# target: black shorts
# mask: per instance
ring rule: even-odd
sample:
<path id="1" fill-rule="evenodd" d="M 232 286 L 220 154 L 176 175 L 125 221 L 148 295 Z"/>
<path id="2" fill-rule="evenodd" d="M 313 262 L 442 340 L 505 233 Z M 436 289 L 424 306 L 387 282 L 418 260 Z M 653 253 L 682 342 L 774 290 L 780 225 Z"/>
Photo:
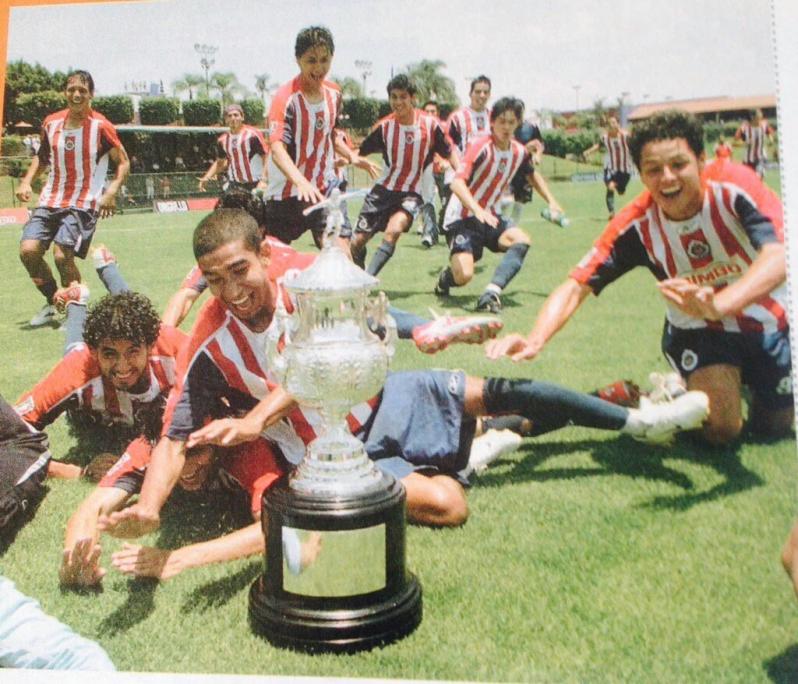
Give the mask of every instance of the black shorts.
<path id="1" fill-rule="evenodd" d="M 267 235 L 272 235 L 288 245 L 310 230 L 317 245 L 321 245 L 321 240 L 326 226 L 327 210 L 323 209 L 311 212 L 307 216 L 303 215 L 303 211 L 313 205 L 294 197 L 284 199 L 270 199 L 265 202 L 264 217 Z M 352 231 L 345 203 L 343 209 L 344 220 L 340 235 L 346 238 L 351 237 Z M 332 184 L 326 193 L 327 197 L 337 185 Z"/>
<path id="2" fill-rule="evenodd" d="M 409 227 L 419 212 L 424 202 L 419 194 L 412 192 L 405 192 L 388 190 L 384 186 L 377 184 L 371 190 L 366 197 L 362 206 L 355 229 L 356 232 L 373 234 L 377 232 L 384 231 L 391 217 L 401 210 L 410 217 Z"/>
<path id="3" fill-rule="evenodd" d="M 609 185 L 610 182 L 614 182 L 616 190 L 620 195 L 624 194 L 630 178 L 630 174 L 619 171 L 613 171 L 609 167 L 605 167 L 604 172 L 604 181 L 605 185 Z"/>
<path id="4" fill-rule="evenodd" d="M 743 384 L 748 386 L 755 398 L 764 406 L 777 410 L 789 408 L 793 402 L 789 330 L 766 333 L 740 333 L 703 329 L 682 329 L 665 322 L 662 339 L 662 349 L 671 364 L 685 379 L 696 369 L 719 364 L 731 365 L 740 369 Z"/>
<path id="5" fill-rule="evenodd" d="M 527 203 L 531 201 L 533 190 L 531 185 L 528 180 L 527 176 L 521 173 L 517 173 L 511 180 L 510 187 L 511 192 L 515 201 L 519 203 Z"/>
<path id="6" fill-rule="evenodd" d="M 514 226 L 508 221 L 499 217 L 499 222 L 496 228 L 492 228 L 488 225 L 479 221 L 474 215 L 463 219 L 458 220 L 446 226 L 446 238 L 452 255 L 459 253 L 472 253 L 475 262 L 481 259 L 485 248 L 494 253 L 502 251 L 499 246 L 499 239 L 504 231 Z"/>

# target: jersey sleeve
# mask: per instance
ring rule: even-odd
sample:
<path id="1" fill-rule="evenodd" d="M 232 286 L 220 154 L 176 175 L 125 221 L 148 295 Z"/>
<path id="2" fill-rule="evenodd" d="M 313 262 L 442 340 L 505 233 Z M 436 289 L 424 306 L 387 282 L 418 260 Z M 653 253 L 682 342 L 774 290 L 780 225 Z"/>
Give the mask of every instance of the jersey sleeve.
<path id="1" fill-rule="evenodd" d="M 783 243 L 783 233 L 779 234 L 772 220 L 766 216 L 744 195 L 740 194 L 735 200 L 734 207 L 736 213 L 753 246 L 759 251 L 767 243 Z"/>
<path id="2" fill-rule="evenodd" d="M 100 145 L 100 151 L 99 156 L 101 156 L 114 148 L 121 148 L 122 144 L 117 133 L 116 129 L 110 121 L 102 117 Z"/>
<path id="3" fill-rule="evenodd" d="M 361 143 L 358 154 L 365 156 L 377 152 L 383 152 L 385 147 L 382 130 L 382 126 L 378 123 Z"/>
<path id="4" fill-rule="evenodd" d="M 218 137 L 216 143 L 215 147 L 216 153 L 216 160 L 226 160 L 227 157 L 223 142 L 224 135 Z"/>
<path id="5" fill-rule="evenodd" d="M 433 123 L 432 134 L 432 148 L 433 152 L 445 158 L 449 157 L 451 153 L 452 145 L 451 141 L 444 131 L 441 125 L 437 121 Z"/>
<path id="6" fill-rule="evenodd" d="M 635 210 L 633 205 L 629 205 L 612 220 L 584 257 L 570 273 L 569 277 L 584 285 L 588 285 L 596 296 L 608 285 L 637 266 L 644 266 L 653 269 L 644 246 L 635 228 L 634 220 L 630 220 L 630 213 Z M 655 273 L 655 277 L 661 279 L 665 277 L 665 273 Z"/>
<path id="7" fill-rule="evenodd" d="M 17 413 L 28 423 L 40 430 L 51 423 L 68 408 L 78 406 L 80 401 L 78 393 L 97 373 L 92 372 L 93 363 L 88 349 L 84 348 L 70 352 L 38 383 L 28 392 L 21 396 L 14 407 Z"/>
<path id="8" fill-rule="evenodd" d="M 250 158 L 256 154 L 260 154 L 265 156 L 269 153 L 268 145 L 263 134 L 259 129 L 253 128 L 254 136 L 251 145 L 251 149 Z"/>
<path id="9" fill-rule="evenodd" d="M 288 146 L 292 144 L 294 137 L 293 133 L 295 122 L 295 116 L 291 102 L 291 95 L 293 91 L 293 82 L 282 86 L 276 94 L 272 102 L 269 113 L 269 135 L 270 141 L 279 141 Z"/>
<path id="10" fill-rule="evenodd" d="M 464 180 L 467 184 L 474 167 L 477 163 L 481 155 L 484 155 L 484 145 L 483 141 L 479 139 L 468 146 L 455 177 Z"/>
<path id="11" fill-rule="evenodd" d="M 458 118 L 452 113 L 447 123 L 447 132 L 450 139 L 456 147 L 461 148 L 462 146 L 462 141 L 463 137 Z"/>
<path id="12" fill-rule="evenodd" d="M 40 130 L 40 146 L 37 155 L 39 161 L 40 167 L 46 167 L 50 165 L 51 157 L 51 150 L 49 137 L 44 126 Z"/>

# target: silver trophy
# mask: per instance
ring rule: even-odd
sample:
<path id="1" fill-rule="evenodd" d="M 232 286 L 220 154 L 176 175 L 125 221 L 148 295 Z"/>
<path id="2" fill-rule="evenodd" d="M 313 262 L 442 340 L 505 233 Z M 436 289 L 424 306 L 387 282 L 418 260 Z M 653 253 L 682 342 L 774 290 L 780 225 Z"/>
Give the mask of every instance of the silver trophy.
<path id="1" fill-rule="evenodd" d="M 264 495 L 262 524 L 266 536 L 265 573 L 251 586 L 250 617 L 254 629 L 276 645 L 308 651 L 356 651 L 393 641 L 413 631 L 421 619 L 421 589 L 416 579 L 405 570 L 405 495 L 402 485 L 376 467 L 349 428 L 347 416 L 353 407 L 377 395 L 384 384 L 396 335 L 384 294 L 370 296 L 379 281 L 352 263 L 339 244 L 344 200 L 364 192 L 342 194 L 335 189 L 329 198 L 305 211 L 329 210 L 322 250 L 313 265 L 283 284 L 297 304 L 293 315 L 278 311 L 267 339 L 267 355 L 274 375 L 302 407 L 318 411 L 324 425 L 318 437 L 308 445 L 305 457 L 287 480 Z M 382 339 L 371 331 L 369 323 L 387 332 Z"/>

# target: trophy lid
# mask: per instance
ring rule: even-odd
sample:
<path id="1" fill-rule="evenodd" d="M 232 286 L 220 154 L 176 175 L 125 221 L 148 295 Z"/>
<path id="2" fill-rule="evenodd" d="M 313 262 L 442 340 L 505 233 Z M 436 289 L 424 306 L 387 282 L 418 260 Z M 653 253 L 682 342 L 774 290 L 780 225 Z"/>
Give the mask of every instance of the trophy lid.
<path id="1" fill-rule="evenodd" d="M 352 262 L 338 244 L 328 244 L 323 248 L 315 262 L 295 277 L 285 283 L 285 288 L 294 293 L 308 293 L 312 292 L 329 294 L 349 292 L 368 291 L 375 287 L 379 282 L 377 278 L 367 273 Z"/>

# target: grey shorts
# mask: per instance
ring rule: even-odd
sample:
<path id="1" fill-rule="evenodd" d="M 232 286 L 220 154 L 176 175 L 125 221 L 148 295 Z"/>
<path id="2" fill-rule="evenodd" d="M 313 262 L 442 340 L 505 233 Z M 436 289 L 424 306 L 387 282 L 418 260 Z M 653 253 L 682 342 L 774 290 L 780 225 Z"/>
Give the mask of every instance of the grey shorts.
<path id="1" fill-rule="evenodd" d="M 87 254 L 95 231 L 98 215 L 91 211 L 74 208 L 58 208 L 38 207 L 33 212 L 30 218 L 23 228 L 21 240 L 36 240 L 44 244 L 47 249 L 52 242 L 72 250 L 80 258 L 85 258 Z"/>

